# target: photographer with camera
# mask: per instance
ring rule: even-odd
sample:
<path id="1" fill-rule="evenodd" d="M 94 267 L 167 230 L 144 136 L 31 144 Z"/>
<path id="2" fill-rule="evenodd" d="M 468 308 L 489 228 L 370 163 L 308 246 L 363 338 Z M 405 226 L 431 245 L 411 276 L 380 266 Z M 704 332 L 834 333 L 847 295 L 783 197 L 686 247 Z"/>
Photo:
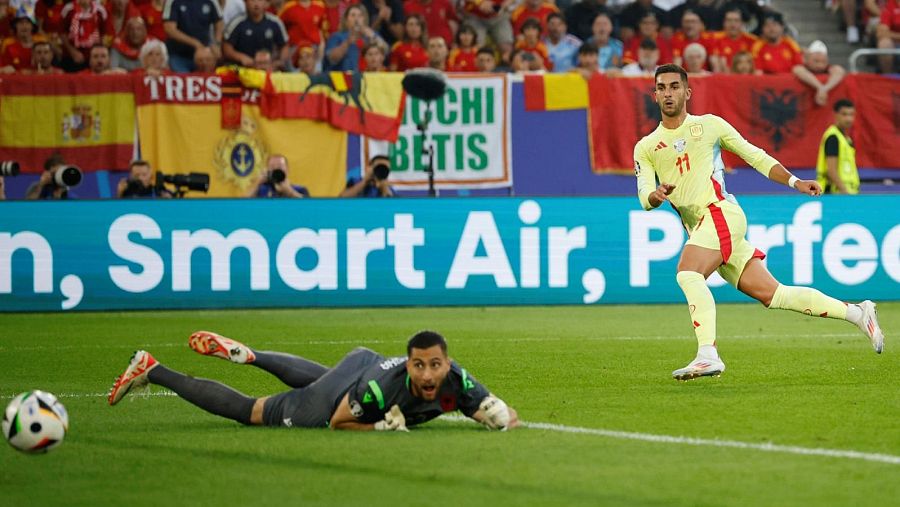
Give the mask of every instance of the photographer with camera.
<path id="1" fill-rule="evenodd" d="M 390 158 L 385 155 L 375 155 L 370 160 L 366 167 L 363 177 L 355 176 L 348 177 L 347 186 L 344 191 L 340 194 L 340 197 L 395 197 L 394 189 L 389 185 L 388 180 L 390 172 Z"/>
<path id="2" fill-rule="evenodd" d="M 32 200 L 57 200 L 78 198 L 75 194 L 70 192 L 70 188 L 79 185 L 82 179 L 82 172 L 77 166 L 67 165 L 61 154 L 57 153 L 47 159 L 44 164 L 44 172 L 38 181 L 29 186 L 26 192 L 25 199 Z"/>
<path id="3" fill-rule="evenodd" d="M 161 185 L 155 184 L 153 178 L 153 171 L 149 162 L 142 160 L 133 160 L 130 165 L 130 173 L 128 177 L 120 180 L 117 187 L 117 198 L 172 198 L 173 196 L 171 192 Z"/>
<path id="4" fill-rule="evenodd" d="M 4 178 L 8 176 L 17 176 L 20 172 L 20 166 L 18 162 L 11 160 L 7 160 L 5 161 L 0 161 L 0 200 L 6 200 L 5 187 L 5 182 Z"/>
<path id="5" fill-rule="evenodd" d="M 267 169 L 261 174 L 259 179 L 248 189 L 247 197 L 279 197 L 298 198 L 309 197 L 308 189 L 300 185 L 295 185 L 290 182 L 289 177 L 288 162 L 285 156 L 280 154 L 270 155 L 267 161 Z"/>

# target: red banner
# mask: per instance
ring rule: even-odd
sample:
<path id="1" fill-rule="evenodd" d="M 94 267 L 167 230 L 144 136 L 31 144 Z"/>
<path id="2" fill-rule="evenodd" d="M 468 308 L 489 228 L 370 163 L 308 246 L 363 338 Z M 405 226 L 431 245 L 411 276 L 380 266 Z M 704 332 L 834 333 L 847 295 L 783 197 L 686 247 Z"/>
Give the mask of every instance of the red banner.
<path id="1" fill-rule="evenodd" d="M 692 95 L 687 108 L 692 115 L 715 114 L 727 120 L 749 141 L 765 150 L 787 167 L 814 168 L 822 134 L 834 119 L 832 108 L 814 105 L 814 91 L 791 75 L 755 77 L 716 75 L 705 77 L 691 77 L 690 84 Z M 634 145 L 639 139 L 653 131 L 660 121 L 660 114 L 653 95 L 653 78 L 611 79 L 598 75 L 589 81 L 589 130 L 592 164 L 596 172 L 631 170 Z M 895 147 L 900 146 L 900 80 L 872 75 L 850 75 L 828 95 L 830 104 L 841 98 L 848 98 L 856 104 L 857 116 L 851 136 L 856 144 L 857 162 L 860 167 L 900 168 L 900 158 Z M 728 154 L 725 161 L 729 166 L 746 167 L 745 162 Z"/>

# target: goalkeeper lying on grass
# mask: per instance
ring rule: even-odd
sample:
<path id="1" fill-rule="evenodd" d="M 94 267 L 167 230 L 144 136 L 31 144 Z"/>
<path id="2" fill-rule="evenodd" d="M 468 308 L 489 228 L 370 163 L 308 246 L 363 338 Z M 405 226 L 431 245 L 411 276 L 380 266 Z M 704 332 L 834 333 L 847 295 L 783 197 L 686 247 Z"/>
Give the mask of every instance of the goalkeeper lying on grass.
<path id="1" fill-rule="evenodd" d="M 447 343 L 440 334 L 429 331 L 418 332 L 407 343 L 407 357 L 387 358 L 363 347 L 356 348 L 331 369 L 312 361 L 285 353 L 256 351 L 241 343 L 210 332 L 198 331 L 189 338 L 189 346 L 199 354 L 215 356 L 241 364 L 251 364 L 273 374 L 293 389 L 280 394 L 259 398 L 248 397 L 219 382 L 191 377 L 166 368 L 145 351 L 136 352 L 125 372 L 116 379 L 108 397 L 109 405 L 115 405 L 133 388 L 153 383 L 170 389 L 189 402 L 211 413 L 237 421 L 243 424 L 334 429 L 407 431 L 407 427 L 426 422 L 448 412 L 458 410 L 491 429 L 503 430 L 519 425 L 516 411 L 494 396 L 447 355 Z"/>

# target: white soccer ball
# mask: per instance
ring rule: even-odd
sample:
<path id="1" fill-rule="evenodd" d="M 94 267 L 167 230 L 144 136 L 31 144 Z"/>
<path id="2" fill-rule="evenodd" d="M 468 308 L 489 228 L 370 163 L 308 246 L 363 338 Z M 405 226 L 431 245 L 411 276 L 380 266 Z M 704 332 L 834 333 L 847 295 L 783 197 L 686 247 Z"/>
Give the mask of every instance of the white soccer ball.
<path id="1" fill-rule="evenodd" d="M 59 446 L 66 435 L 69 423 L 66 409 L 52 394 L 37 390 L 23 393 L 15 397 L 6 408 L 3 416 L 2 425 L 3 434 L 9 444 L 18 450 L 28 453 L 44 453 Z"/>

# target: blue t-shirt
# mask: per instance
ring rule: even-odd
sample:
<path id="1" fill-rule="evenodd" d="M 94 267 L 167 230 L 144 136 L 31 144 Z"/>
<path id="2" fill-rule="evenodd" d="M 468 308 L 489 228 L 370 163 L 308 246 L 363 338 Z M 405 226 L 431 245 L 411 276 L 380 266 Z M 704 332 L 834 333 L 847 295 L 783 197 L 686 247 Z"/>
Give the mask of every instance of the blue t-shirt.
<path id="1" fill-rule="evenodd" d="M 211 45 L 213 33 L 213 27 L 216 22 L 222 19 L 222 12 L 218 2 L 214 0 L 166 0 L 163 11 L 163 21 L 176 21 L 178 30 L 196 39 L 206 46 Z M 175 41 L 170 37 L 166 42 L 168 53 L 193 58 L 194 47 Z"/>
<path id="2" fill-rule="evenodd" d="M 249 16 L 240 16 L 234 19 L 225 30 L 224 39 L 232 45 L 234 49 L 251 57 L 255 55 L 258 50 L 269 50 L 273 55 L 274 60 L 278 52 L 286 43 L 288 38 L 284 24 L 278 17 L 270 13 L 266 13 L 259 22 L 254 22 Z"/>
<path id="3" fill-rule="evenodd" d="M 570 34 L 565 34 L 556 45 L 548 37 L 543 40 L 548 50 L 549 56 L 553 64 L 553 72 L 566 72 L 577 66 L 577 53 L 582 44 L 581 40 Z"/>
<path id="4" fill-rule="evenodd" d="M 350 44 L 347 51 L 342 59 L 336 63 L 332 64 L 327 55 L 329 51 L 342 44 L 349 38 L 349 32 L 345 31 L 339 31 L 327 39 L 325 50 L 325 56 L 323 59 L 323 71 L 359 71 L 359 64 L 361 48 L 370 43 L 382 39 L 376 34 L 375 39 L 371 40 L 365 37 L 361 37 L 362 45 L 361 47 L 359 40 L 354 44 Z"/>
<path id="5" fill-rule="evenodd" d="M 280 197 L 272 186 L 267 183 L 264 183 L 258 187 L 257 197 Z M 299 185 L 291 185 L 294 190 L 301 194 L 305 197 L 309 197 L 309 192 L 307 188 L 303 186 Z"/>
<path id="6" fill-rule="evenodd" d="M 614 56 L 618 56 L 620 63 L 622 59 L 624 48 L 623 43 L 617 39 L 610 38 L 607 45 L 598 48 L 598 65 L 601 70 L 608 70 L 612 65 L 612 60 Z M 596 45 L 592 37 L 586 42 Z"/>

